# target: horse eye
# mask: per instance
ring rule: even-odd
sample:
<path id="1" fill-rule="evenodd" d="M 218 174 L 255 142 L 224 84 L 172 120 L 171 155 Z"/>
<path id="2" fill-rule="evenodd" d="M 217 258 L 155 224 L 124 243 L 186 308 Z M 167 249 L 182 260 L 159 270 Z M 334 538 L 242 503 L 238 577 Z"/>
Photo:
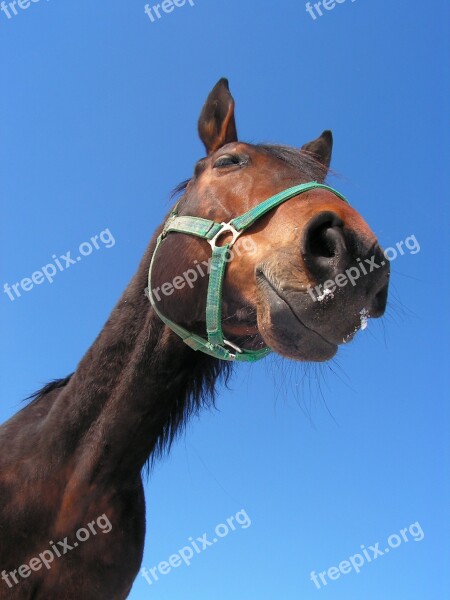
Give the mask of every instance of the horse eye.
<path id="1" fill-rule="evenodd" d="M 230 155 L 223 155 L 217 159 L 213 166 L 215 168 L 226 167 L 230 166 L 239 165 L 242 163 L 241 159 L 238 155 L 234 155 L 228 154 Z"/>

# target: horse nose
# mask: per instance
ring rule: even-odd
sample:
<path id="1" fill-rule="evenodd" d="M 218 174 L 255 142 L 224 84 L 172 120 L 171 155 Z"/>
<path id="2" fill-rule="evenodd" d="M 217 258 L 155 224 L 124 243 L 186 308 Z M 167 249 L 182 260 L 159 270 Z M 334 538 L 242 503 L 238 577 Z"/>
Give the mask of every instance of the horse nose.
<path id="1" fill-rule="evenodd" d="M 372 317 L 379 317 L 383 315 L 385 311 L 387 302 L 390 271 L 390 263 L 377 243 L 371 252 L 371 257 L 365 260 L 368 273 L 371 277 L 372 285 L 370 292 L 370 299 L 369 312 Z"/>
<path id="2" fill-rule="evenodd" d="M 335 277 L 345 266 L 349 261 L 349 251 L 344 233 L 342 220 L 335 214 L 331 212 L 326 212 L 318 215 L 312 219 L 305 230 L 303 242 L 303 253 L 305 261 L 312 276 L 320 279 L 325 278 L 329 279 Z"/>
<path id="3" fill-rule="evenodd" d="M 384 283 L 379 286 L 379 290 L 375 291 L 370 306 L 368 310 L 370 316 L 375 318 L 383 315 L 385 311 L 387 302 L 388 292 L 388 283 Z"/>
<path id="4" fill-rule="evenodd" d="M 324 212 L 314 217 L 305 228 L 302 246 L 303 257 L 306 265 L 313 279 L 322 284 L 327 280 L 341 287 L 346 286 L 350 281 L 352 290 L 357 286 L 357 295 L 363 300 L 370 316 L 377 317 L 383 314 L 386 306 L 389 276 L 389 261 L 377 243 L 369 247 L 366 240 L 360 237 L 356 232 L 344 227 L 343 221 L 335 214 L 331 212 Z"/>

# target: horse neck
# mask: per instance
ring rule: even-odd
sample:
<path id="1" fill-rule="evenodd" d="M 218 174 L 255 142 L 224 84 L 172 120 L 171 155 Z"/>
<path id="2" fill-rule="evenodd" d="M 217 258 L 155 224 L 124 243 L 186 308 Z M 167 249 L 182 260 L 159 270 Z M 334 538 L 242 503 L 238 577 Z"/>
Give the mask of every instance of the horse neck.
<path id="1" fill-rule="evenodd" d="M 170 443 L 187 416 L 213 397 L 216 378 L 226 370 L 226 365 L 208 356 L 191 350 L 162 323 L 151 307 L 144 293 L 147 283 L 148 270 L 154 245 L 153 241 L 143 259 L 136 274 L 111 314 L 105 326 L 82 360 L 67 386 L 58 395 L 48 416 L 48 431 L 57 433 L 61 452 L 75 453 L 77 466 L 82 470 L 82 477 L 133 478 L 138 475 L 149 457 Z"/>

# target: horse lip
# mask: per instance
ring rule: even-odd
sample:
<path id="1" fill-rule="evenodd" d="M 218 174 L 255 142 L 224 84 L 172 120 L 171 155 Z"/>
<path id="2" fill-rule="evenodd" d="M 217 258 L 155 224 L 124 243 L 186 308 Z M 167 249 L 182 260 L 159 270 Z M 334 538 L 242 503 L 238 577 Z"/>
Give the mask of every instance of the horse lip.
<path id="1" fill-rule="evenodd" d="M 337 349 L 337 344 L 326 339 L 318 332 L 305 325 L 284 295 L 279 288 L 278 285 L 269 278 L 262 268 L 258 268 L 256 275 L 257 280 L 263 280 L 272 290 L 286 305 L 295 318 L 302 327 L 311 333 L 319 337 L 326 345 L 330 346 L 334 349 Z"/>

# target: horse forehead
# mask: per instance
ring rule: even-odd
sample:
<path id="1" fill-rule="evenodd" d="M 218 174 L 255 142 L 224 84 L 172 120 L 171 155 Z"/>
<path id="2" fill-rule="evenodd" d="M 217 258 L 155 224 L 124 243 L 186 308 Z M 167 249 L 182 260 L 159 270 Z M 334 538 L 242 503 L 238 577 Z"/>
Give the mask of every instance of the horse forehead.
<path id="1" fill-rule="evenodd" d="M 226 144 L 222 146 L 209 156 L 213 158 L 217 155 L 225 154 L 228 152 L 258 152 L 258 146 L 253 144 L 240 141 L 232 142 Z"/>
<path id="2" fill-rule="evenodd" d="M 263 148 L 257 144 L 253 144 L 246 142 L 238 141 L 226 144 L 204 159 L 201 160 L 209 161 L 210 166 L 212 166 L 217 158 L 222 155 L 229 153 L 235 153 L 249 156 L 253 164 L 277 164 L 279 170 L 289 169 L 289 165 L 280 160 L 275 156 L 272 155 Z"/>
<path id="3" fill-rule="evenodd" d="M 202 165 L 201 173 L 196 177 L 194 182 L 197 193 L 197 198 L 208 201 L 216 197 L 240 199 L 244 200 L 248 199 L 246 194 L 250 189 L 264 200 L 264 191 L 267 191 L 267 197 L 273 193 L 274 187 L 280 187 L 280 182 L 286 182 L 280 189 L 284 189 L 299 182 L 303 178 L 301 173 L 294 166 L 284 162 L 266 152 L 258 146 L 242 142 L 233 142 L 225 145 L 217 151 L 201 161 Z M 250 158 L 250 163 L 245 167 L 230 173 L 219 175 L 214 167 L 214 163 L 217 158 L 231 152 L 241 154 L 247 154 Z"/>

